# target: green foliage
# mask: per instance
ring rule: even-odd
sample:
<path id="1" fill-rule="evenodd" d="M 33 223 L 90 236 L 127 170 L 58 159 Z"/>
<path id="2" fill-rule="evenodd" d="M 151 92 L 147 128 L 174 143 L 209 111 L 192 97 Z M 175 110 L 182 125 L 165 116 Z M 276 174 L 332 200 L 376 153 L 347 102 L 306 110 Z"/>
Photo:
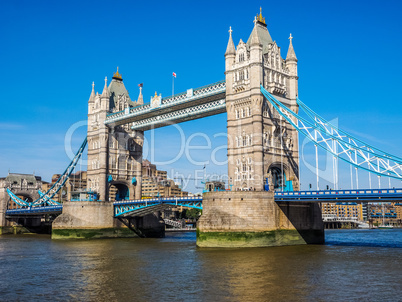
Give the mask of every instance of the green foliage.
<path id="1" fill-rule="evenodd" d="M 202 210 L 191 208 L 193 209 L 184 209 L 182 213 L 180 213 L 180 218 L 189 219 L 191 219 L 198 220 L 202 213 Z"/>

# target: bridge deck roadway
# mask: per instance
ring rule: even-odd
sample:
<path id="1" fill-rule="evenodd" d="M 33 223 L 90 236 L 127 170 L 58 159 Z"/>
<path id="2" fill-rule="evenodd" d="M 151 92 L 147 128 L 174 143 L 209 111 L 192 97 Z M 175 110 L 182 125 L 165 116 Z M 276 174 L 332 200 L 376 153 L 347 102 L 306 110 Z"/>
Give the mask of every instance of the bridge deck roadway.
<path id="1" fill-rule="evenodd" d="M 293 202 L 291 201 L 318 202 L 379 202 L 402 201 L 402 189 L 398 188 L 399 189 L 372 189 L 350 190 L 333 190 L 311 191 L 299 191 L 279 192 L 275 192 L 275 201 L 286 201 Z"/>
<path id="2" fill-rule="evenodd" d="M 30 207 L 14 209 L 10 209 L 6 211 L 6 217 L 9 216 L 14 216 L 12 217 L 19 216 L 31 216 L 47 214 L 58 214 L 62 213 L 62 208 L 63 208 L 62 204 L 57 206 L 52 206 L 34 207 Z"/>
<path id="3" fill-rule="evenodd" d="M 147 130 L 154 128 L 162 127 L 174 123 L 178 123 L 226 112 L 226 104 L 225 100 L 226 86 L 224 80 L 216 83 L 198 88 L 189 90 L 188 92 L 177 94 L 171 97 L 164 98 L 159 106 L 154 106 L 147 104 L 128 109 L 108 115 L 104 123 L 110 126 L 116 126 L 130 123 L 133 130 Z"/>
<path id="4" fill-rule="evenodd" d="M 275 192 L 275 201 L 296 202 L 330 202 L 334 203 L 339 202 L 389 202 L 393 201 L 398 202 L 402 202 L 402 188 L 396 189 L 372 189 L 350 190 L 335 190 L 313 191 L 301 191 Z M 114 202 L 114 216 L 142 216 L 173 206 L 181 206 L 193 208 L 202 209 L 202 197 L 171 197 L 169 198 L 161 198 L 134 200 Z M 62 212 L 62 205 L 58 206 L 50 206 L 27 208 L 21 208 L 6 211 L 6 216 L 39 215 Z"/>

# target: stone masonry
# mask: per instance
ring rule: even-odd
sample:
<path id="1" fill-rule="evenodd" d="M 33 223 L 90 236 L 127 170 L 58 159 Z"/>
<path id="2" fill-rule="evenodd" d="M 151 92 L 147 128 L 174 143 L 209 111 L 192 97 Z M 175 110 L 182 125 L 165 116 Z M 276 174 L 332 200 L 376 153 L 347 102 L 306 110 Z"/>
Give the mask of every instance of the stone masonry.
<path id="1" fill-rule="evenodd" d="M 229 177 L 234 190 L 263 190 L 264 184 L 268 179 L 271 188 L 285 187 L 285 180 L 291 180 L 295 190 L 299 189 L 299 172 L 298 133 L 291 125 L 283 120 L 276 111 L 264 98 L 260 90 L 260 84 L 293 111 L 298 113 L 298 107 L 296 100 L 298 91 L 297 60 L 290 37 L 290 43 L 286 60 L 282 59 L 279 46 L 272 40 L 265 21 L 261 13 L 254 19 L 254 27 L 246 44 L 241 39 L 236 49 L 233 41 L 231 28 L 225 58 L 226 93 L 228 144 Z"/>

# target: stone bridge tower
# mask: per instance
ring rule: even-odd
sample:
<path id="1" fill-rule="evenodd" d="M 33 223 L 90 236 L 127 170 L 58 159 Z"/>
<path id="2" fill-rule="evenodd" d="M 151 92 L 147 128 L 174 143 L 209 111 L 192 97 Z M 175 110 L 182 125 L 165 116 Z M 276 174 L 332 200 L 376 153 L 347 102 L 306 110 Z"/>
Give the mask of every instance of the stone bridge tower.
<path id="1" fill-rule="evenodd" d="M 42 182 L 41 177 L 29 174 L 9 173 L 7 177 L 3 178 L 0 178 L 0 234 L 11 233 L 13 232 L 12 224 L 16 224 L 10 220 L 6 220 L 6 216 L 5 214 L 7 209 L 12 209 L 17 208 L 17 204 L 12 201 L 7 192 L 7 189 L 9 189 L 16 195 L 24 200 L 30 202 L 34 201 L 40 197 L 38 191 L 38 190 L 42 190 Z M 39 222 L 40 225 L 40 219 Z"/>
<path id="2" fill-rule="evenodd" d="M 88 183 L 87 187 L 93 190 L 99 194 L 99 199 L 103 201 L 108 201 L 112 199 L 108 192 L 112 191 L 113 195 L 112 198 L 117 200 L 128 199 L 141 198 L 141 171 L 143 136 L 143 131 L 132 131 L 129 124 L 115 127 L 109 127 L 104 124 L 107 115 L 111 113 L 122 111 L 127 111 L 131 107 L 144 104 L 141 89 L 139 97 L 136 102 L 131 101 L 128 92 L 125 88 L 121 74 L 117 70 L 112 79 L 111 83 L 107 87 L 107 79 L 105 79 L 105 84 L 102 94 L 95 93 L 94 84 L 92 90 L 88 103 L 88 169 L 87 171 Z M 112 186 L 115 190 L 111 190 Z"/>
<path id="3" fill-rule="evenodd" d="M 229 30 L 229 40 L 225 56 L 226 93 L 228 144 L 229 178 L 234 190 L 264 190 L 264 186 L 269 183 L 270 189 L 299 189 L 299 170 L 298 133 L 291 125 L 281 118 L 277 111 L 265 99 L 260 90 L 260 84 L 281 102 L 297 113 L 298 107 L 296 100 L 298 92 L 297 59 L 292 44 L 292 37 L 290 36 L 290 43 L 286 59 L 282 59 L 279 46 L 272 39 L 266 25 L 265 19 L 260 12 L 255 18 L 254 27 L 246 43 L 241 40 L 235 48 L 232 36 L 232 29 Z"/>

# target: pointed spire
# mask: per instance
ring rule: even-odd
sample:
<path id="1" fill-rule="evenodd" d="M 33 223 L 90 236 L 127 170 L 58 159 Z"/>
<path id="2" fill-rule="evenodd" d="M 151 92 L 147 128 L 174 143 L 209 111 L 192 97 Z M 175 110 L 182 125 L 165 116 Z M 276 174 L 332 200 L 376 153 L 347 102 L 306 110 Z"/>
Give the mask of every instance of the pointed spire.
<path id="1" fill-rule="evenodd" d="M 95 92 L 95 88 L 94 90 L 95 85 L 93 81 L 92 86 L 92 90 L 90 95 L 89 102 L 94 102 L 95 96 L 96 95 Z"/>
<path id="2" fill-rule="evenodd" d="M 292 44 L 292 40 L 293 38 L 291 34 L 290 35 L 289 39 L 290 41 L 289 47 L 286 59 L 286 61 L 292 61 L 290 60 L 297 62 L 297 58 L 295 54 L 295 52 Z"/>
<path id="3" fill-rule="evenodd" d="M 142 92 L 143 84 L 141 84 L 143 83 L 139 84 L 139 88 L 140 90 L 139 95 L 137 101 L 137 105 L 143 105 L 144 101 L 143 103 L 143 97 Z"/>
<path id="4" fill-rule="evenodd" d="M 260 45 L 260 41 L 257 30 L 257 22 L 256 17 L 254 21 L 254 26 L 253 30 L 251 34 L 251 41 L 250 46 L 256 45 Z"/>
<path id="5" fill-rule="evenodd" d="M 105 84 L 101 97 L 109 97 L 109 94 L 107 84 L 107 77 L 105 77 Z"/>
<path id="6" fill-rule="evenodd" d="M 230 36 L 229 34 L 229 39 L 225 55 L 231 54 L 235 54 L 235 47 L 232 37 L 232 30 L 230 26 L 229 32 Z"/>
<path id="7" fill-rule="evenodd" d="M 256 22 L 257 21 L 264 24 L 265 26 L 266 24 L 265 19 L 262 15 L 262 7 L 260 7 L 260 14 L 257 14 L 256 18 Z"/>
<path id="8" fill-rule="evenodd" d="M 113 75 L 112 79 L 120 80 L 121 81 L 123 80 L 121 74 L 119 72 L 119 67 L 117 67 L 117 70 Z"/>

